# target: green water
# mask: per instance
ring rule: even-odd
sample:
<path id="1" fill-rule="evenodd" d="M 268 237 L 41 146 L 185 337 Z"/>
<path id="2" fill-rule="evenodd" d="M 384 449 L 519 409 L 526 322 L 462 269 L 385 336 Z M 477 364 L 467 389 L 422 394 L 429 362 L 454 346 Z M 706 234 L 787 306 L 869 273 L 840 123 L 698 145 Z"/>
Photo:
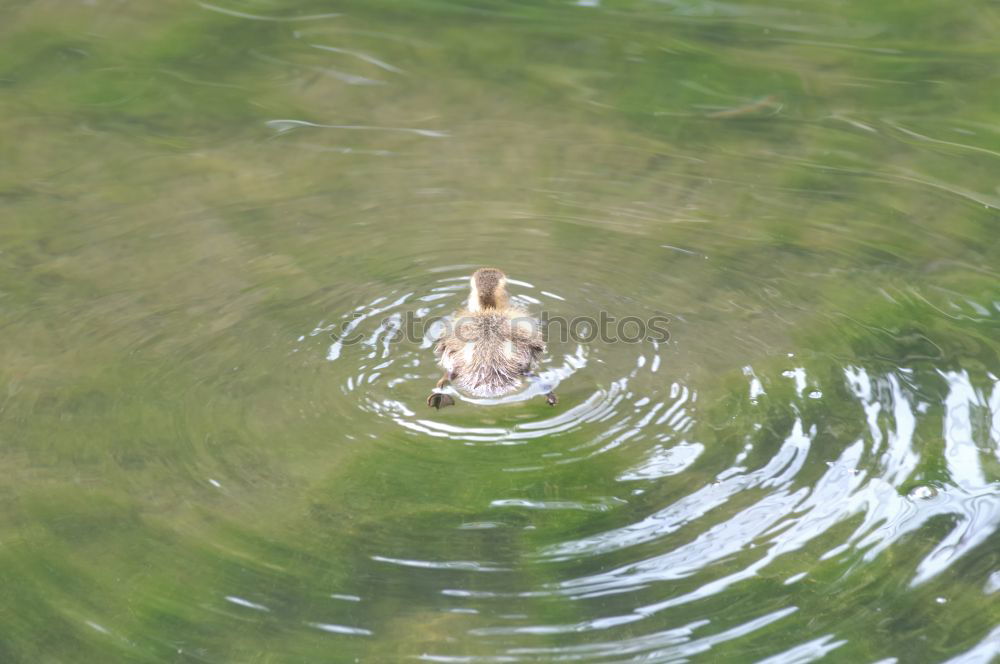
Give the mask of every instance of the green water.
<path id="1" fill-rule="evenodd" d="M 824 662 L 988 664 L 1000 658 L 1000 4 L 987 0 L 706 2 L 693 0 L 409 0 L 154 2 L 7 0 L 0 8 L 0 663 L 31 662 Z M 481 264 L 504 268 L 520 303 L 547 316 L 669 316 L 669 342 L 580 342 L 551 335 L 542 374 L 559 385 L 556 409 L 535 398 L 430 410 L 424 401 L 438 374 L 430 348 L 435 328 L 396 335 L 402 321 L 427 322 L 462 305 L 468 274 Z"/>

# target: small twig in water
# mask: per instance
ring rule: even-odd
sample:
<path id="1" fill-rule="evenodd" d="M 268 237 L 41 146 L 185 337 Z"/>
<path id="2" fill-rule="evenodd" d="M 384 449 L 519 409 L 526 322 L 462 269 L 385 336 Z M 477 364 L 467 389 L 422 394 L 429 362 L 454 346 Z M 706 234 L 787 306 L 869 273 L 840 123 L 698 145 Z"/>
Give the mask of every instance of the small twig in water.
<path id="1" fill-rule="evenodd" d="M 756 113 L 765 109 L 774 108 L 774 113 L 780 112 L 782 105 L 774 95 L 768 95 L 760 99 L 755 100 L 745 105 L 735 108 L 722 110 L 707 114 L 705 117 L 715 119 L 728 119 Z"/>

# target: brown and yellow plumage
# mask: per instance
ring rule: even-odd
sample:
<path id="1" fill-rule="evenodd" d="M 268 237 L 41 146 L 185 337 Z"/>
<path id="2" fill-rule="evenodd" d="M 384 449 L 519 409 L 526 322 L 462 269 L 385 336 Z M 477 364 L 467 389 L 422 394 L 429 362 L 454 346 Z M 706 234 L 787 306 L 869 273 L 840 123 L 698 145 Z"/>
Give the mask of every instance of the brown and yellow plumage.
<path id="1" fill-rule="evenodd" d="M 467 307 L 455 313 L 452 324 L 434 347 L 439 363 L 446 372 L 436 387 L 440 388 L 449 380 L 464 392 L 476 397 L 495 397 L 511 392 L 520 386 L 522 377 L 529 374 L 546 347 L 539 323 L 524 310 L 511 305 L 506 289 L 506 276 L 496 268 L 482 268 L 473 274 L 470 281 L 471 290 Z M 436 391 L 428 399 L 428 404 L 437 408 L 454 403 L 450 396 Z M 546 397 L 553 406 L 556 402 L 556 396 L 550 392 Z"/>

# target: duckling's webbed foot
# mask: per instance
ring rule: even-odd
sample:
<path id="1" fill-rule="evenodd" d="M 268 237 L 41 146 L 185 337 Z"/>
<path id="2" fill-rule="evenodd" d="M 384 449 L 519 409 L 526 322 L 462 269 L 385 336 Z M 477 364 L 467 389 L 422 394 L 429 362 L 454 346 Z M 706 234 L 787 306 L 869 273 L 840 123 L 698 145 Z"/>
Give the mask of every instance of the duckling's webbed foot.
<path id="1" fill-rule="evenodd" d="M 427 404 L 431 407 L 438 409 L 455 404 L 454 399 L 449 395 L 439 392 L 434 392 L 427 398 Z"/>
<path id="2" fill-rule="evenodd" d="M 545 395 L 546 401 L 548 405 L 553 406 L 557 405 L 558 401 L 558 397 L 555 393 L 550 391 Z"/>
<path id="3" fill-rule="evenodd" d="M 427 404 L 431 407 L 438 409 L 455 404 L 454 400 L 451 396 L 441 392 L 435 391 L 430 394 L 427 400 Z M 442 389 L 445 385 L 453 376 L 449 373 L 445 373 L 437 382 L 435 386 L 436 391 Z"/>

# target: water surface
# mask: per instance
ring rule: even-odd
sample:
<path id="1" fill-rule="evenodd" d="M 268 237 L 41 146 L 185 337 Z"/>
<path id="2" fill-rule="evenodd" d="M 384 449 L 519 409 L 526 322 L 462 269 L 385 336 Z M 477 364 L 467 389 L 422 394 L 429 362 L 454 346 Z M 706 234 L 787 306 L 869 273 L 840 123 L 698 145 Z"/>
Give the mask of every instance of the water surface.
<path id="1" fill-rule="evenodd" d="M 0 9 L 0 452 L 0 662 L 871 662 L 988 664 L 1000 650 L 1000 152 L 999 7 L 993 2 L 791 2 L 442 0 L 58 2 L 17 0 Z M 424 401 L 436 378 L 430 322 L 462 305 L 467 274 L 482 264 L 507 270 L 518 302 L 549 317 L 669 317 L 669 341 L 581 341 L 552 334 L 542 371 L 561 396 L 554 410 L 536 396 L 430 411 Z"/>

